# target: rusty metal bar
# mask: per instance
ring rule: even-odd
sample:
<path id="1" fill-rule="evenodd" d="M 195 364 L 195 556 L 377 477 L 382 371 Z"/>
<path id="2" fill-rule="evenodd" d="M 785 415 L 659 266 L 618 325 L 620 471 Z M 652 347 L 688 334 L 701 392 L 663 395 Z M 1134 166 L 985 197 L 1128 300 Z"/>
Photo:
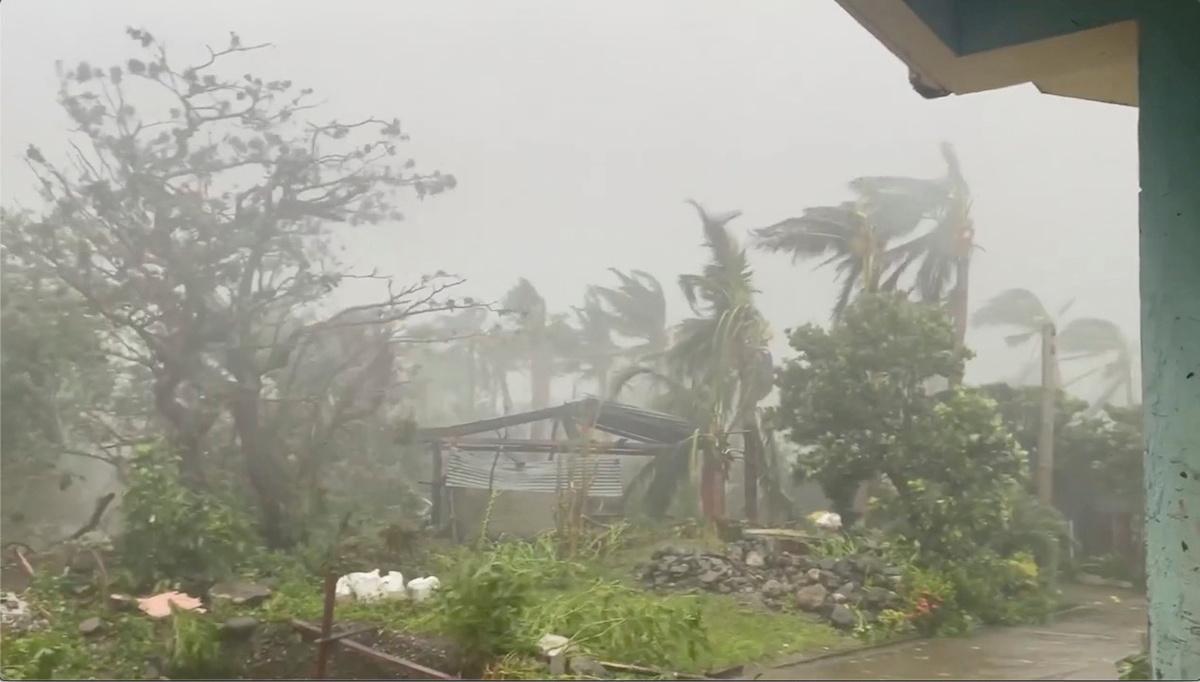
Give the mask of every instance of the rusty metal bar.
<path id="1" fill-rule="evenodd" d="M 432 669 L 410 660 L 387 654 L 352 640 L 343 638 L 328 644 L 333 645 L 339 645 L 374 660 L 420 674 L 429 679 L 448 680 L 454 680 L 460 678 Z M 320 635 L 321 631 L 317 626 L 293 618 L 290 623 L 294 629 L 312 635 Z"/>
<path id="2" fill-rule="evenodd" d="M 335 602 L 336 577 L 332 571 L 326 574 L 324 584 L 324 596 L 323 613 L 318 644 L 318 650 L 314 674 L 314 679 L 324 679 L 327 667 L 329 651 L 334 643 L 330 638 L 332 631 Z"/>
<path id="3" fill-rule="evenodd" d="M 343 639 L 376 630 L 378 626 L 367 626 L 340 633 L 330 635 L 330 637 L 322 638 L 315 641 L 319 643 L 324 642 L 336 642 Z"/>

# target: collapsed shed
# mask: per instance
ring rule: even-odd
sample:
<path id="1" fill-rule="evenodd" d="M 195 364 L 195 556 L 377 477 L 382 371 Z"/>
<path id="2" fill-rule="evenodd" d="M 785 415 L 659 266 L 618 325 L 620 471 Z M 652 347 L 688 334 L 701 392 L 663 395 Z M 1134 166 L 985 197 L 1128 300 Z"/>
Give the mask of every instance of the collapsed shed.
<path id="1" fill-rule="evenodd" d="M 418 430 L 417 441 L 429 444 L 432 462 L 432 521 L 437 529 L 448 529 L 461 535 L 480 516 L 487 514 L 479 507 L 493 502 L 491 491 L 516 493 L 500 515 L 523 515 L 524 521 L 505 530 L 517 534 L 527 534 L 553 526 L 560 494 L 568 488 L 586 489 L 590 516 L 620 516 L 624 511 L 625 473 L 645 465 L 652 457 L 687 446 L 697 428 L 680 417 L 590 397 L 556 406 L 455 425 Z M 525 431 L 521 427 L 544 421 L 552 422 L 549 439 L 510 437 L 510 431 Z"/>

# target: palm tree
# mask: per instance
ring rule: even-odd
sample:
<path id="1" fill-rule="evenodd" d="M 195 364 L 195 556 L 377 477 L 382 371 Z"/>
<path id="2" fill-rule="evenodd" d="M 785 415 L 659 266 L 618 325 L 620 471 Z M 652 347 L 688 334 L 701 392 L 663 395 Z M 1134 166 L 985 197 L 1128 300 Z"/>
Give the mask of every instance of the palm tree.
<path id="1" fill-rule="evenodd" d="M 552 381 L 557 372 L 556 361 L 566 356 L 572 342 L 572 332 L 563 315 L 552 315 L 548 313 L 545 301 L 529 281 L 523 278 L 504 296 L 503 304 L 505 309 L 518 315 L 517 335 L 523 343 L 528 360 L 531 391 L 531 409 L 546 408 L 550 402 Z M 545 437 L 546 423 L 536 422 L 532 425 L 530 437 L 536 440 Z"/>
<path id="2" fill-rule="evenodd" d="M 1134 389 L 1134 352 L 1127 338 L 1116 324 L 1108 320 L 1097 318 L 1077 318 L 1066 325 L 1058 337 L 1063 352 L 1072 354 L 1064 356 L 1064 360 L 1086 359 L 1103 361 L 1100 365 L 1073 378 L 1070 384 L 1099 373 L 1103 383 L 1100 394 L 1093 400 L 1088 412 L 1093 413 L 1112 401 L 1113 396 L 1123 389 L 1126 407 L 1135 404 Z"/>
<path id="3" fill-rule="evenodd" d="M 566 349 L 568 360 L 575 364 L 574 369 L 593 379 L 596 385 L 598 395 L 603 396 L 607 395 L 609 375 L 616 357 L 623 350 L 613 342 L 609 315 L 603 310 L 599 298 L 590 287 L 581 307 L 573 307 L 577 325 L 573 330 L 573 335 L 567 341 L 570 347 Z"/>
<path id="4" fill-rule="evenodd" d="M 710 258 L 700 274 L 684 274 L 678 281 L 694 316 L 677 325 L 672 343 L 662 356 L 663 372 L 639 366 L 626 371 L 614 387 L 614 395 L 633 376 L 649 374 L 667 388 L 659 405 L 699 426 L 688 447 L 655 459 L 633 483 L 647 492 L 647 499 L 663 508 L 698 463 L 700 470 L 700 493 L 703 515 L 712 520 L 722 514 L 724 471 L 730 456 L 729 432 L 740 429 L 757 433 L 758 420 L 757 405 L 772 388 L 772 363 L 767 347 L 769 332 L 767 323 L 754 304 L 752 274 L 745 251 L 729 233 L 725 225 L 741 213 L 736 211 L 713 217 L 696 202 L 689 200 L 699 214 Z"/>
<path id="5" fill-rule="evenodd" d="M 834 319 L 838 318 L 849 303 L 855 290 L 871 292 L 879 291 L 883 274 L 888 263 L 887 249 L 889 242 L 897 236 L 868 216 L 864 206 L 857 202 L 845 202 L 837 206 L 823 206 L 804 209 L 802 215 L 753 231 L 756 248 L 771 252 L 783 252 L 791 254 L 793 262 L 803 259 L 826 257 L 817 267 L 834 265 L 841 287 L 833 309 Z"/>
<path id="6" fill-rule="evenodd" d="M 970 259 L 974 250 L 974 225 L 970 215 L 971 201 L 969 188 L 962 174 L 959 161 L 952 145 L 943 142 L 941 150 L 947 169 L 944 177 L 931 179 L 879 176 L 857 178 L 850 183 L 866 212 L 884 233 L 896 236 L 913 234 L 923 223 L 933 222 L 928 230 L 888 250 L 887 259 L 893 267 L 884 288 L 895 288 L 901 278 L 913 265 L 918 265 L 912 288 L 923 301 L 936 302 L 947 300 L 949 313 L 955 323 L 959 345 L 964 342 L 967 324 Z"/>
<path id="7" fill-rule="evenodd" d="M 802 215 L 754 231 L 757 247 L 767 251 L 791 253 L 793 260 L 826 257 L 817 267 L 834 264 L 841 287 L 833 310 L 836 319 L 857 290 L 870 292 L 899 289 L 906 274 L 916 267 L 909 289 L 925 301 L 939 302 L 948 297 L 950 313 L 955 322 L 960 345 L 964 341 L 966 331 L 970 258 L 974 248 L 974 231 L 970 213 L 970 194 L 952 146 L 944 143 L 941 150 L 948 169 L 942 178 L 926 179 L 886 176 L 859 177 L 849 183 L 856 199 L 834 206 L 807 208 Z"/>
<path id="8" fill-rule="evenodd" d="M 617 288 L 598 286 L 589 287 L 589 296 L 595 295 L 612 331 L 619 336 L 639 341 L 636 345 L 626 349 L 626 353 L 636 359 L 660 353 L 666 349 L 669 339 L 665 296 L 658 280 L 649 273 L 636 269 L 627 274 L 616 269 L 609 269 L 621 281 Z"/>
<path id="9" fill-rule="evenodd" d="M 979 326 L 996 325 L 1015 327 L 1021 329 L 1019 333 L 1007 336 L 1005 340 L 1011 347 L 1023 343 L 1037 335 L 1041 338 L 1041 378 L 1042 382 L 1040 426 L 1037 450 L 1037 466 L 1036 479 L 1039 498 L 1046 505 L 1052 504 L 1053 492 L 1053 456 L 1056 397 L 1062 380 L 1056 355 L 1056 323 L 1038 297 L 1027 289 L 1015 288 L 1001 292 L 990 300 L 974 314 L 974 323 Z M 1069 303 L 1060 311 L 1060 315 L 1069 307 Z"/>

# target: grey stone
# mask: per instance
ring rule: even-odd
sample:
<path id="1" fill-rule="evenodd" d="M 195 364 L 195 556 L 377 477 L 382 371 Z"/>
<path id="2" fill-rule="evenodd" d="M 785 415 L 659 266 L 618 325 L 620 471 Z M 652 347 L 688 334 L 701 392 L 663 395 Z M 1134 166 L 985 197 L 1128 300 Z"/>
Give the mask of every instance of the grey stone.
<path id="1" fill-rule="evenodd" d="M 810 568 L 805 574 L 806 580 L 810 583 L 816 583 L 820 582 L 821 578 L 821 574 L 820 569 L 814 568 Z"/>
<path id="2" fill-rule="evenodd" d="M 848 559 L 844 558 L 838 560 L 835 564 L 833 571 L 843 578 L 851 578 L 854 574 L 854 564 Z"/>
<path id="3" fill-rule="evenodd" d="M 878 574 L 882 572 L 884 568 L 884 564 L 882 560 L 870 554 L 860 556 L 855 560 L 855 564 L 859 572 L 867 576 Z"/>
<path id="4" fill-rule="evenodd" d="M 706 585 L 710 585 L 716 582 L 720 577 L 720 573 L 716 571 L 710 570 L 702 574 L 699 578 L 700 582 Z"/>
<path id="5" fill-rule="evenodd" d="M 81 635 L 90 636 L 97 634 L 103 629 L 104 625 L 103 621 L 98 617 L 90 617 L 79 623 L 78 629 Z"/>
<path id="6" fill-rule="evenodd" d="M 215 602 L 228 601 L 235 605 L 255 606 L 267 599 L 272 593 L 271 588 L 255 583 L 239 581 L 218 583 L 210 589 L 209 594 Z"/>
<path id="7" fill-rule="evenodd" d="M 842 604 L 847 603 L 848 599 L 846 595 L 840 592 L 834 592 L 830 597 L 831 603 L 836 604 Z"/>
<path id="8" fill-rule="evenodd" d="M 754 567 L 756 568 L 765 566 L 765 559 L 762 553 L 756 550 L 752 550 L 745 555 L 745 564 L 750 567 Z"/>
<path id="9" fill-rule="evenodd" d="M 258 620 L 249 616 L 239 616 L 228 619 L 222 624 L 221 629 L 222 634 L 231 639 L 239 639 L 248 637 L 252 634 L 259 624 Z"/>
<path id="10" fill-rule="evenodd" d="M 881 571 L 883 575 L 888 576 L 902 576 L 903 571 L 900 567 L 894 566 L 885 566 Z"/>
<path id="11" fill-rule="evenodd" d="M 857 589 L 857 585 L 852 581 L 842 584 L 836 591 L 848 597 L 852 595 Z"/>
<path id="12" fill-rule="evenodd" d="M 784 592 L 784 585 L 777 580 L 771 579 L 766 582 L 761 589 L 764 595 L 773 596 Z"/>
<path id="13" fill-rule="evenodd" d="M 837 564 L 837 560 L 830 558 L 821 558 L 817 563 L 817 567 L 824 571 L 833 571 Z"/>
<path id="14" fill-rule="evenodd" d="M 687 573 L 691 570 L 687 563 L 674 563 L 670 568 L 670 572 L 676 575 L 682 575 Z"/>
<path id="15" fill-rule="evenodd" d="M 549 657 L 549 671 L 552 677 L 557 678 L 563 678 L 567 673 L 566 657 L 562 654 Z"/>
<path id="16" fill-rule="evenodd" d="M 852 627 L 856 624 L 856 619 L 852 610 L 847 606 L 843 604 L 839 604 L 833 608 L 829 617 L 832 624 L 836 627 L 844 629 L 848 629 Z"/>
<path id="17" fill-rule="evenodd" d="M 802 588 L 796 592 L 795 599 L 797 607 L 803 610 L 811 612 L 819 611 L 824 604 L 828 592 L 825 587 L 819 584 L 814 584 Z"/>
<path id="18" fill-rule="evenodd" d="M 721 582 L 717 584 L 717 589 L 719 593 L 727 594 L 733 591 L 734 587 L 728 582 Z"/>
<path id="19" fill-rule="evenodd" d="M 571 673 L 575 675 L 584 675 L 594 677 L 606 677 L 608 672 L 605 668 L 592 658 L 580 655 L 570 657 L 568 667 Z"/>
<path id="20" fill-rule="evenodd" d="M 842 581 L 835 573 L 823 570 L 820 573 L 820 583 L 829 589 L 834 589 L 840 585 Z"/>
<path id="21" fill-rule="evenodd" d="M 863 592 L 863 597 L 866 604 L 871 607 L 878 608 L 885 606 L 894 594 L 890 591 L 881 587 L 868 587 Z"/>

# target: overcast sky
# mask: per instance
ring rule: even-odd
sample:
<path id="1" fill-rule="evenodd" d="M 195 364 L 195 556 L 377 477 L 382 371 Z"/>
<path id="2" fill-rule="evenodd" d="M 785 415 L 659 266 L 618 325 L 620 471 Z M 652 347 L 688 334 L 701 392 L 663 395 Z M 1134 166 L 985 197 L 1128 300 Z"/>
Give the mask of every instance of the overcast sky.
<path id="1" fill-rule="evenodd" d="M 670 289 L 673 318 L 686 314 L 673 282 L 678 274 L 698 269 L 704 257 L 697 220 L 683 199 L 693 197 L 715 210 L 742 209 L 732 226 L 738 233 L 846 198 L 849 178 L 873 174 L 936 176 L 943 170 L 938 143 L 955 143 L 973 193 L 977 241 L 983 248 L 972 263 L 972 307 L 1006 287 L 1028 286 L 1054 308 L 1074 297 L 1073 315 L 1107 316 L 1137 335 L 1136 109 L 1041 95 L 1031 86 L 930 101 L 911 91 L 904 65 L 830 0 L 532 2 L 523 0 L 413 2 L 281 0 L 5 0 L 0 11 L 2 200 L 30 202 L 32 182 L 20 157 L 29 142 L 53 152 L 68 126 L 55 101 L 54 61 L 120 64 L 132 53 L 125 26 L 143 26 L 169 45 L 177 61 L 202 56 L 204 44 L 223 45 L 233 29 L 247 42 L 271 41 L 274 48 L 243 59 L 247 69 L 316 89 L 328 102 L 320 117 L 400 116 L 412 138 L 410 151 L 422 168 L 453 172 L 460 186 L 449 194 L 406 206 L 406 222 L 361 230 L 348 253 L 358 265 L 405 277 L 444 268 L 468 276 L 475 294 L 495 297 L 521 276 L 529 278 L 556 309 L 579 302 L 586 284 L 611 281 L 607 267 L 648 269 Z M 826 322 L 834 294 L 831 272 L 752 252 L 763 309 L 776 329 L 776 352 L 784 350 L 782 329 L 804 322 Z M 980 355 L 969 370 L 974 381 L 1007 379 L 1030 353 L 1005 351 L 994 330 L 971 330 L 968 341 Z"/>

